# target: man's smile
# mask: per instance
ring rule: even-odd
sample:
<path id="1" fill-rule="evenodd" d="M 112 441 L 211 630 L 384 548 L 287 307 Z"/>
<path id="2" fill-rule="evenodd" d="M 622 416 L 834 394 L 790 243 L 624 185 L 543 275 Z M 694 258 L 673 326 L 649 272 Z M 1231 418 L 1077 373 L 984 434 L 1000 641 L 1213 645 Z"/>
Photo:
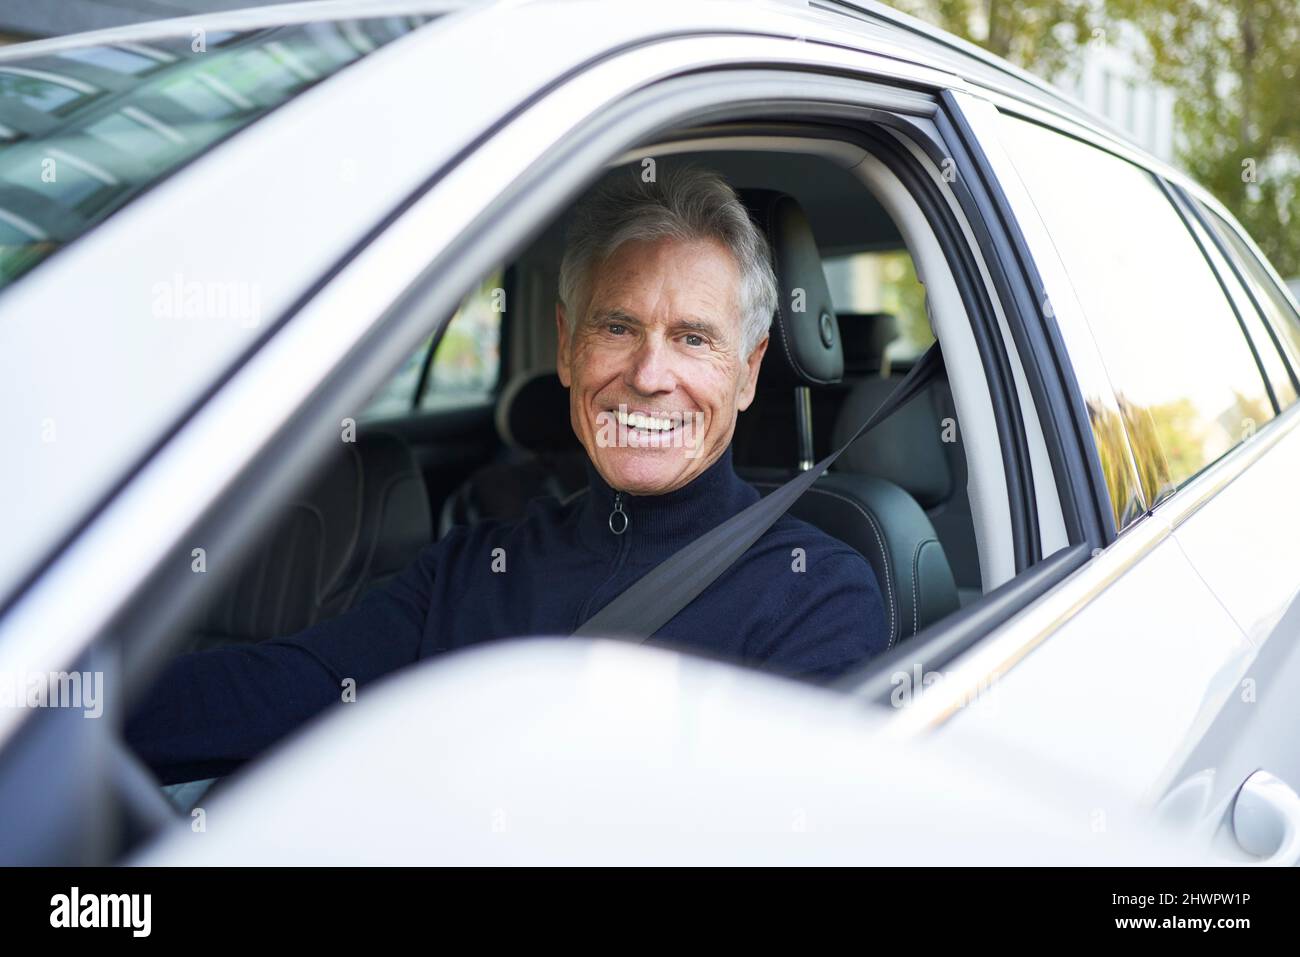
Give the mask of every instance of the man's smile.
<path id="1" fill-rule="evenodd" d="M 617 441 L 613 444 L 645 448 L 680 446 L 684 440 L 693 435 L 699 435 L 703 427 L 704 412 L 694 410 L 674 410 L 650 409 L 621 404 L 599 411 L 596 417 L 598 425 L 602 428 L 617 429 L 617 436 L 627 441 Z"/>

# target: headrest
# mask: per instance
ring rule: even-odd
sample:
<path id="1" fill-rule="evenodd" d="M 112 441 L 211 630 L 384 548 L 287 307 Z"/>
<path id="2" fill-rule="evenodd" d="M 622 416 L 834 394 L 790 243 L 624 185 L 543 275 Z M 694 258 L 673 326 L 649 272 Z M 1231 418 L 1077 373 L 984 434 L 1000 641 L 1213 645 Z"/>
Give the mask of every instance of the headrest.
<path id="1" fill-rule="evenodd" d="M 954 492 L 954 478 L 945 449 L 943 421 L 945 414 L 939 384 L 932 383 L 848 447 L 835 464 L 837 469 L 850 472 L 862 472 L 883 478 L 905 489 L 927 510 L 948 500 Z M 882 403 L 898 384 L 899 378 L 869 377 L 854 385 L 841 408 L 834 427 L 832 442 L 835 447 L 842 446 Z"/>
<path id="2" fill-rule="evenodd" d="M 520 374 L 508 382 L 497 401 L 495 422 L 499 436 L 506 445 L 515 449 L 541 454 L 577 450 L 581 446 L 571 426 L 569 394 L 554 371 L 535 371 Z"/>
<path id="3" fill-rule="evenodd" d="M 797 201 L 787 194 L 769 190 L 749 189 L 738 191 L 754 222 L 765 234 L 771 247 L 779 295 L 768 349 L 762 367 L 761 378 L 763 386 L 829 385 L 837 382 L 842 378 L 844 362 L 834 306 L 823 270 L 820 255 L 808 219 Z"/>
<path id="4" fill-rule="evenodd" d="M 881 372 L 886 347 L 898 337 L 898 320 L 894 315 L 887 313 L 840 313 L 836 316 L 842 343 L 845 374 L 851 376 L 877 375 Z"/>

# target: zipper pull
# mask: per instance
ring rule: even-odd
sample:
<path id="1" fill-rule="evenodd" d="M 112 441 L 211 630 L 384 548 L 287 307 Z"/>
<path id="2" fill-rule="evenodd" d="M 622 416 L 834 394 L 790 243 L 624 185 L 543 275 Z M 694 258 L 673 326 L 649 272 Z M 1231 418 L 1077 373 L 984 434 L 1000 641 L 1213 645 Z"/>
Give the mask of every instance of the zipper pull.
<path id="1" fill-rule="evenodd" d="M 612 533 L 616 535 L 622 535 L 627 529 L 629 522 L 629 518 L 623 509 L 622 500 L 623 493 L 619 490 L 614 497 L 613 510 L 610 514 L 608 521 L 609 527 Z"/>

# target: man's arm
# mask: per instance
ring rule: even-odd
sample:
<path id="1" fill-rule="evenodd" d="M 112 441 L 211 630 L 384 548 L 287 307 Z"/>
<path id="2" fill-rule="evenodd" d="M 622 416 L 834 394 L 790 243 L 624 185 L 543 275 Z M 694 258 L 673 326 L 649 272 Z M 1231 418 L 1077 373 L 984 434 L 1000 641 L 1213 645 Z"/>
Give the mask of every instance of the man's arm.
<path id="1" fill-rule="evenodd" d="M 124 733 L 128 743 L 166 784 L 224 775 L 331 705 L 343 701 L 344 681 L 352 679 L 357 687 L 416 660 L 428 617 L 435 565 L 443 542 L 426 549 L 391 582 L 367 594 L 352 610 L 289 637 L 186 654 L 173 659 L 128 717 Z"/>

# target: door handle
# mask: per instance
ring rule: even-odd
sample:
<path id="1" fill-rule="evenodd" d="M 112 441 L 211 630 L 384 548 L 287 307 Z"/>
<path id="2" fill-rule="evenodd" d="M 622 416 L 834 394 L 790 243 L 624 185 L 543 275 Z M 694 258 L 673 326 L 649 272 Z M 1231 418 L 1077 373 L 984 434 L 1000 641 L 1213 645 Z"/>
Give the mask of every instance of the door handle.
<path id="1" fill-rule="evenodd" d="M 1285 782 L 1264 770 L 1257 770 L 1245 780 L 1234 801 L 1231 816 L 1232 831 L 1240 848 L 1260 859 L 1254 863 L 1258 866 L 1295 866 L 1300 860 L 1300 796 Z"/>

